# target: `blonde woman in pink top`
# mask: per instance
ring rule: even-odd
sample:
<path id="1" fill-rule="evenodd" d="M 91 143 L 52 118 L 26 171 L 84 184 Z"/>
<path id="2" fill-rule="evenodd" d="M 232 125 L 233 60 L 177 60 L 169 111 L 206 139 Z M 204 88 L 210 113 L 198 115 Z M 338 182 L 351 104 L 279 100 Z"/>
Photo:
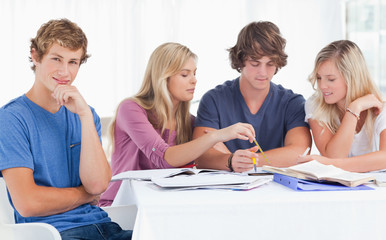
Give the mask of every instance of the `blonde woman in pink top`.
<path id="1" fill-rule="evenodd" d="M 187 47 L 177 43 L 164 43 L 154 50 L 149 60 L 141 88 L 136 95 L 121 102 L 109 130 L 112 146 L 111 166 L 113 175 L 130 170 L 159 169 L 167 168 L 182 167 L 193 163 L 195 159 L 219 142 L 225 142 L 235 138 L 252 141 L 256 135 L 253 128 L 250 124 L 238 123 L 226 128 L 209 132 L 199 138 L 192 140 L 192 134 L 194 117 L 189 113 L 190 100 L 192 100 L 197 80 L 195 76 L 197 56 Z M 110 206 L 120 186 L 120 182 L 111 182 L 107 190 L 101 197 L 100 206 Z M 250 162 L 252 157 L 258 158 L 257 154 L 249 151 L 245 157 L 246 166 Z"/>

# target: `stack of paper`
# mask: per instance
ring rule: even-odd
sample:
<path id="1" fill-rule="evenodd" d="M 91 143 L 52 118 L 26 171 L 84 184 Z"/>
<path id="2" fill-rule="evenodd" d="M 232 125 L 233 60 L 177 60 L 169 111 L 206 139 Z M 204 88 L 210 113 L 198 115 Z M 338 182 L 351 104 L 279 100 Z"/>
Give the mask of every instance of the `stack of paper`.
<path id="1" fill-rule="evenodd" d="M 172 177 L 154 177 L 150 180 L 157 185 L 164 188 L 172 188 L 195 189 L 199 188 L 212 189 L 220 189 L 243 190 L 247 190 L 255 188 L 264 184 L 268 182 L 272 181 L 272 176 L 266 176 L 262 177 L 254 176 L 249 176 L 238 174 L 228 173 L 213 172 L 211 173 L 202 173 L 194 175 L 180 175 Z"/>
<path id="2" fill-rule="evenodd" d="M 273 176 L 250 176 L 247 174 L 241 174 L 224 171 L 209 169 L 176 168 L 172 169 L 163 169 L 141 170 L 123 172 L 112 177 L 112 181 L 131 179 L 151 181 L 158 186 L 167 189 L 172 189 L 176 190 L 178 188 L 179 190 L 186 189 L 203 189 L 201 188 L 210 189 L 220 189 L 243 190 L 253 189 L 273 180 Z"/>
<path id="3" fill-rule="evenodd" d="M 384 170 L 370 172 L 375 178 L 375 182 L 377 186 L 382 187 L 386 187 L 386 169 L 382 169 Z"/>

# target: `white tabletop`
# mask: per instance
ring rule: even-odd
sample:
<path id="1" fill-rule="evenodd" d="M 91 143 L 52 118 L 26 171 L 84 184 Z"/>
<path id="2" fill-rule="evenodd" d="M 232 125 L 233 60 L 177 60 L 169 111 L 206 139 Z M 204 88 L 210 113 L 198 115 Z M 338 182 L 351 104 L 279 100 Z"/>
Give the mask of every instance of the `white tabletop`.
<path id="1" fill-rule="evenodd" d="M 173 191 L 160 189 L 150 182 L 131 180 L 124 180 L 113 204 L 114 205 L 137 204 L 138 210 L 134 231 L 133 239 L 159 240 L 166 239 L 275 239 L 386 239 L 386 187 L 380 188 L 373 186 L 376 190 L 348 191 L 338 191 L 298 192 L 276 183 L 272 182 L 250 191 L 204 190 Z"/>

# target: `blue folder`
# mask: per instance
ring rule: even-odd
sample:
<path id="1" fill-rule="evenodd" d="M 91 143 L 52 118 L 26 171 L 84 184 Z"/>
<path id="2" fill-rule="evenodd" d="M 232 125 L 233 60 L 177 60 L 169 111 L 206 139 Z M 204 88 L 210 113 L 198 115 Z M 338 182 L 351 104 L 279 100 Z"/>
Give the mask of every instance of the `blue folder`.
<path id="1" fill-rule="evenodd" d="M 370 187 L 365 185 L 361 185 L 354 187 L 348 187 L 343 185 L 330 183 L 323 183 L 305 180 L 280 174 L 275 173 L 274 176 L 273 180 L 278 183 L 297 191 L 337 191 L 360 190 L 372 190 L 374 189 Z"/>

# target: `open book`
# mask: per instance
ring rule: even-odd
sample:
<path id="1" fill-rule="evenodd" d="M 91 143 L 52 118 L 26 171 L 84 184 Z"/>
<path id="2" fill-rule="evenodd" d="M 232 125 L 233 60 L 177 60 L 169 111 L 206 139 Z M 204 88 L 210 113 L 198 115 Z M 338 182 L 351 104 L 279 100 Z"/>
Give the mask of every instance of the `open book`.
<path id="1" fill-rule="evenodd" d="M 195 175 L 201 173 L 217 172 L 222 173 L 220 172 L 225 172 L 227 171 L 223 171 L 211 169 L 204 169 L 182 168 L 171 168 L 169 169 L 160 169 L 138 170 L 132 170 L 123 172 L 116 175 L 112 177 L 111 181 L 116 181 L 128 179 L 132 179 L 150 181 L 152 177 L 153 178 L 163 178 L 175 176 L 180 175 Z"/>
<path id="2" fill-rule="evenodd" d="M 277 173 L 289 176 L 307 180 L 336 182 L 349 187 L 354 187 L 375 180 L 375 178 L 372 174 L 364 173 L 356 173 L 343 170 L 332 165 L 326 165 L 322 164 L 315 160 L 286 168 L 275 167 L 264 165 L 262 169 L 269 172 Z"/>

